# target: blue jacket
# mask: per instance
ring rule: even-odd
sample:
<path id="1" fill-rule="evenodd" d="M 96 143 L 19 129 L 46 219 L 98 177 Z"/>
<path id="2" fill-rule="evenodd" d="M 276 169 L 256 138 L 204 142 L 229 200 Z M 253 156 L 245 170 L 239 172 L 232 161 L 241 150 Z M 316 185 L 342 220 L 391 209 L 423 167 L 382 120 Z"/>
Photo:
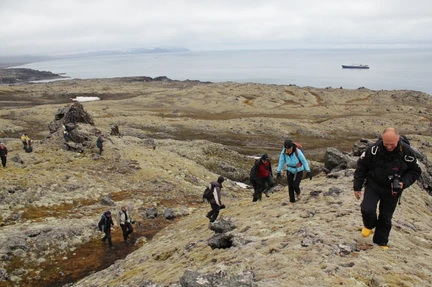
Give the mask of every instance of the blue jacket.
<path id="1" fill-rule="evenodd" d="M 304 155 L 300 149 L 296 151 L 293 151 L 291 155 L 285 153 L 285 148 L 283 148 L 281 153 L 280 156 L 277 171 L 279 174 L 286 163 L 287 170 L 291 173 L 294 174 L 301 171 L 306 170 L 306 172 L 310 172 L 310 169 L 307 161 Z M 303 163 L 300 167 L 296 167 L 299 162 Z M 296 152 L 297 152 L 298 156 L 297 158 Z"/>

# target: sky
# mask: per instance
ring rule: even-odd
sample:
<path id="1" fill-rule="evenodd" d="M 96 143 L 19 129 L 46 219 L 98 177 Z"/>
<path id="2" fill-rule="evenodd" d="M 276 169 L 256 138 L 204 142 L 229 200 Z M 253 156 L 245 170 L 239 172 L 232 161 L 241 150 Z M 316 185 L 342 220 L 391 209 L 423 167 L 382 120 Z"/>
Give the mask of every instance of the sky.
<path id="1" fill-rule="evenodd" d="M 432 48 L 432 0 L 222 0 L 43 0 L 0 0 L 0 56 L 31 55 L 57 55 L 105 50 L 122 50 L 131 48 L 184 47 L 193 51 L 310 48 Z"/>

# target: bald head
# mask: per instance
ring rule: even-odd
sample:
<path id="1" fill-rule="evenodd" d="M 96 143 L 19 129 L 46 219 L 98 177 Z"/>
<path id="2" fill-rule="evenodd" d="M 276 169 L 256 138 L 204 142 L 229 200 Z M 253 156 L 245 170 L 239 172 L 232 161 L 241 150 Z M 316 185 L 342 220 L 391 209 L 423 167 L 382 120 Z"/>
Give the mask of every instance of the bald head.
<path id="1" fill-rule="evenodd" d="M 384 146 L 386 150 L 390 152 L 394 150 L 398 145 L 398 144 L 400 137 L 398 132 L 395 128 L 389 127 L 384 130 L 382 135 L 383 143 Z"/>

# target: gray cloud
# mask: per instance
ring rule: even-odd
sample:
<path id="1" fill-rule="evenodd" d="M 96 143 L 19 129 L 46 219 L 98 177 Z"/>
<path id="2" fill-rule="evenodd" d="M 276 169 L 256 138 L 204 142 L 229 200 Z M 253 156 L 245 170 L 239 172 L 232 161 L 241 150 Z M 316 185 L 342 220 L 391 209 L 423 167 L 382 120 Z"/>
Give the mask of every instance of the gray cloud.
<path id="1" fill-rule="evenodd" d="M 429 30 L 432 25 L 432 6 L 430 0 L 355 0 L 317 0 L 287 1 L 271 0 L 263 1 L 251 0 L 247 1 L 221 0 L 216 1 L 202 0 L 153 1 L 129 0 L 39 0 L 2 0 L 0 4 L 0 40 L 0 55 L 66 53 L 139 47 L 150 48 L 157 46 L 181 46 L 194 50 L 308 48 L 315 47 L 414 46 L 432 47 L 432 34 Z"/>

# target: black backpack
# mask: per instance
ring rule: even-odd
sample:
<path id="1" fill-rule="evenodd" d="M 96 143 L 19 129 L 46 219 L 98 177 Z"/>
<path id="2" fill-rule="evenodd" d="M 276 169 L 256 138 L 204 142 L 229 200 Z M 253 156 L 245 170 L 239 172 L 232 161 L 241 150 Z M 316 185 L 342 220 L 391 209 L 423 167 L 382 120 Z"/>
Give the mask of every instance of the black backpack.
<path id="1" fill-rule="evenodd" d="M 213 192 L 214 186 L 210 183 L 206 188 L 203 193 L 203 201 L 207 200 L 208 201 L 212 199 L 213 199 L 214 195 L 213 197 Z"/>
<path id="2" fill-rule="evenodd" d="M 249 179 L 252 184 L 255 184 L 257 182 L 258 174 L 258 169 L 256 161 L 255 162 L 253 166 L 250 171 L 250 175 Z"/>

